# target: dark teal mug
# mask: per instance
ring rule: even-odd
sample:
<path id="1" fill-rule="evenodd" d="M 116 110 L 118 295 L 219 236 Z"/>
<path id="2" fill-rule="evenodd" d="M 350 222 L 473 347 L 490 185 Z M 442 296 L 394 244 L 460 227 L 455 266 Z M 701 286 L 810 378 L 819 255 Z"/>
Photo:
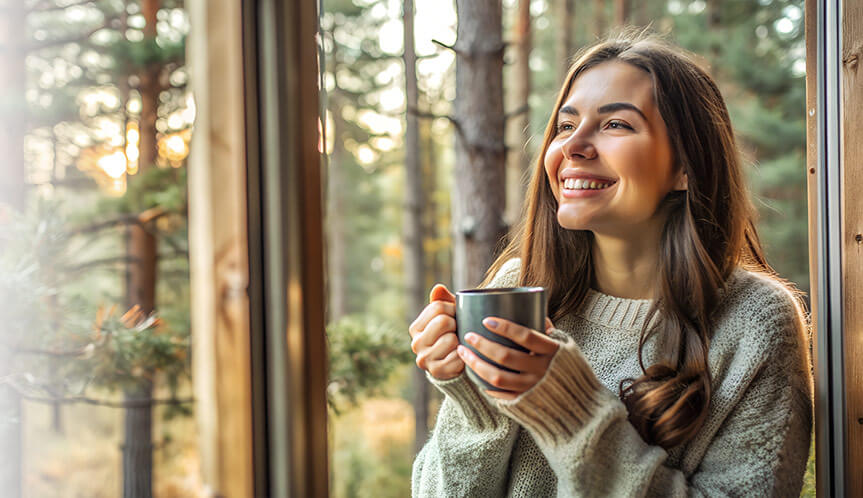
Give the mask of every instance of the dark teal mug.
<path id="1" fill-rule="evenodd" d="M 485 288 L 456 291 L 456 330 L 459 342 L 485 361 L 507 371 L 513 371 L 492 361 L 480 353 L 464 340 L 465 333 L 472 332 L 507 347 L 526 352 L 525 348 L 487 329 L 482 323 L 483 319 L 492 316 L 502 318 L 541 332 L 545 331 L 545 319 L 547 315 L 547 293 L 543 287 L 516 287 L 512 288 Z M 487 383 L 467 366 L 468 377 L 482 389 L 498 391 L 503 390 Z"/>

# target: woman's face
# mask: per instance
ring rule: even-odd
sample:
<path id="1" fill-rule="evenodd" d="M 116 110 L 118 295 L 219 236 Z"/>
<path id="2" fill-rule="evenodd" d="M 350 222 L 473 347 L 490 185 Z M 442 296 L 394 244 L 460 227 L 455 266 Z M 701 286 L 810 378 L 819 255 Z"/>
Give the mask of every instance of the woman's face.
<path id="1" fill-rule="evenodd" d="M 566 229 L 587 230 L 610 235 L 639 235 L 639 230 L 661 227 L 661 220 L 656 219 L 658 206 L 668 192 L 686 188 L 685 173 L 674 174 L 671 149 L 665 124 L 654 101 L 652 80 L 648 73 L 632 65 L 618 61 L 607 61 L 584 72 L 574 81 L 557 116 L 557 131 L 544 156 L 544 164 L 550 186 L 558 203 L 557 221 Z"/>

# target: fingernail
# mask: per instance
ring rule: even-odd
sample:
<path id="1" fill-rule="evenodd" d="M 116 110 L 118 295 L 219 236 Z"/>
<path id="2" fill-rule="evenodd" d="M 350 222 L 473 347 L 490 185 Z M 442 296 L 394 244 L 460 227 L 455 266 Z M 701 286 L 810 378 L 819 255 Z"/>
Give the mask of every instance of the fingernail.
<path id="1" fill-rule="evenodd" d="M 466 356 L 467 350 L 464 346 L 460 345 L 458 345 L 457 348 L 457 353 L 462 357 Z"/>
<path id="2" fill-rule="evenodd" d="M 498 326 L 498 322 L 495 320 L 491 318 L 487 318 L 483 320 L 483 324 L 490 328 L 495 328 Z"/>
<path id="3" fill-rule="evenodd" d="M 465 335 L 465 341 L 471 344 L 475 344 L 477 341 L 477 336 L 474 332 L 470 332 Z"/>

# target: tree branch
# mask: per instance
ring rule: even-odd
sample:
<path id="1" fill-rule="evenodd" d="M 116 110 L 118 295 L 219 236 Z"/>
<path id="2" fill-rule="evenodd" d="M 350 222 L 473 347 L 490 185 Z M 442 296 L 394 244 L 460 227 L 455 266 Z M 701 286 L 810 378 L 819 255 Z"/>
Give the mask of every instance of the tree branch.
<path id="1" fill-rule="evenodd" d="M 505 121 L 513 117 L 529 112 L 530 108 L 528 104 L 525 104 L 520 107 L 507 113 L 505 113 L 504 118 Z"/>
<path id="2" fill-rule="evenodd" d="M 453 126 L 458 136 L 465 140 L 466 140 L 461 124 L 455 116 L 447 115 L 440 115 L 424 112 L 412 107 L 408 107 L 407 112 L 420 118 L 429 119 L 439 119 L 437 118 L 447 119 Z"/>
<path id="3" fill-rule="evenodd" d="M 432 43 L 433 43 L 442 47 L 443 48 L 450 50 L 458 54 L 462 54 L 463 55 L 464 54 L 457 49 L 456 49 L 454 45 L 448 45 L 436 39 L 432 39 Z"/>
<path id="4" fill-rule="evenodd" d="M 507 42 L 501 42 L 498 46 L 485 50 L 473 50 L 467 51 L 455 47 L 455 45 L 448 45 L 436 39 L 432 39 L 432 42 L 444 48 L 452 51 L 459 55 L 468 58 L 472 58 L 485 55 L 494 55 L 503 54 L 504 51 L 508 44 Z"/>
<path id="5" fill-rule="evenodd" d="M 442 115 L 421 111 L 419 109 L 412 107 L 407 107 L 407 113 L 411 114 L 419 118 L 426 119 L 445 119 L 457 126 L 459 125 L 458 121 L 453 116 L 449 115 Z"/>
<path id="6" fill-rule="evenodd" d="M 152 398 L 128 400 L 119 401 L 95 399 L 84 396 L 58 397 L 46 396 L 37 396 L 25 394 L 16 388 L 20 396 L 24 399 L 35 402 L 51 404 L 69 404 L 80 403 L 117 408 L 141 408 L 154 405 L 176 405 L 194 403 L 195 398 Z"/>
<path id="7" fill-rule="evenodd" d="M 112 28 L 110 24 L 121 18 L 118 14 L 105 19 L 104 23 L 84 33 L 72 36 L 39 42 L 31 43 L 25 46 L 25 51 L 37 51 L 42 49 L 64 45 L 71 43 L 85 43 L 94 34 L 100 30 Z"/>
<path id="8" fill-rule="evenodd" d="M 77 272 L 91 268 L 106 265 L 119 264 L 117 263 L 128 264 L 136 264 L 140 262 L 140 259 L 128 256 L 120 256 L 118 257 L 114 257 L 98 259 L 75 265 L 71 265 L 65 268 L 66 271 Z"/>
<path id="9" fill-rule="evenodd" d="M 121 215 L 89 225 L 81 226 L 72 229 L 67 233 L 71 235 L 92 233 L 122 225 L 144 225 L 172 213 L 160 208 L 154 208 L 139 214 L 129 214 Z"/>
<path id="10" fill-rule="evenodd" d="M 86 354 L 88 346 L 87 346 L 74 350 L 52 350 L 33 348 L 17 348 L 13 350 L 13 353 L 45 356 L 60 357 L 69 357 L 82 356 Z"/>

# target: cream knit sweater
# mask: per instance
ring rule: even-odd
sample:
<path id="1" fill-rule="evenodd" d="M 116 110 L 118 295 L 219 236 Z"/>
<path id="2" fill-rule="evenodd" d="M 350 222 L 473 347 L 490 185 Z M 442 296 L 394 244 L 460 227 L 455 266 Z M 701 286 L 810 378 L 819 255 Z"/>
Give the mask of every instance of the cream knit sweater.
<path id="1" fill-rule="evenodd" d="M 723 291 L 708 354 L 713 392 L 707 420 L 694 440 L 668 450 L 645 443 L 627 418 L 627 410 L 617 395 L 620 380 L 641 375 L 637 357 L 639 334 L 651 301 L 618 298 L 590 290 L 580 310 L 559 320 L 551 334 L 562 344 L 541 381 L 513 401 L 499 401 L 480 392 L 463 374 L 448 381 L 429 380 L 446 395 L 432 435 L 414 462 L 412 480 L 413 496 L 488 497 L 596 496 L 601 497 L 658 496 L 799 496 L 809 448 L 812 419 L 812 383 L 808 340 L 803 315 L 786 289 L 767 277 L 738 268 Z M 521 260 L 512 259 L 501 268 L 490 287 L 504 287 L 516 285 Z M 655 362 L 656 340 L 650 339 L 644 346 L 645 366 Z"/>

